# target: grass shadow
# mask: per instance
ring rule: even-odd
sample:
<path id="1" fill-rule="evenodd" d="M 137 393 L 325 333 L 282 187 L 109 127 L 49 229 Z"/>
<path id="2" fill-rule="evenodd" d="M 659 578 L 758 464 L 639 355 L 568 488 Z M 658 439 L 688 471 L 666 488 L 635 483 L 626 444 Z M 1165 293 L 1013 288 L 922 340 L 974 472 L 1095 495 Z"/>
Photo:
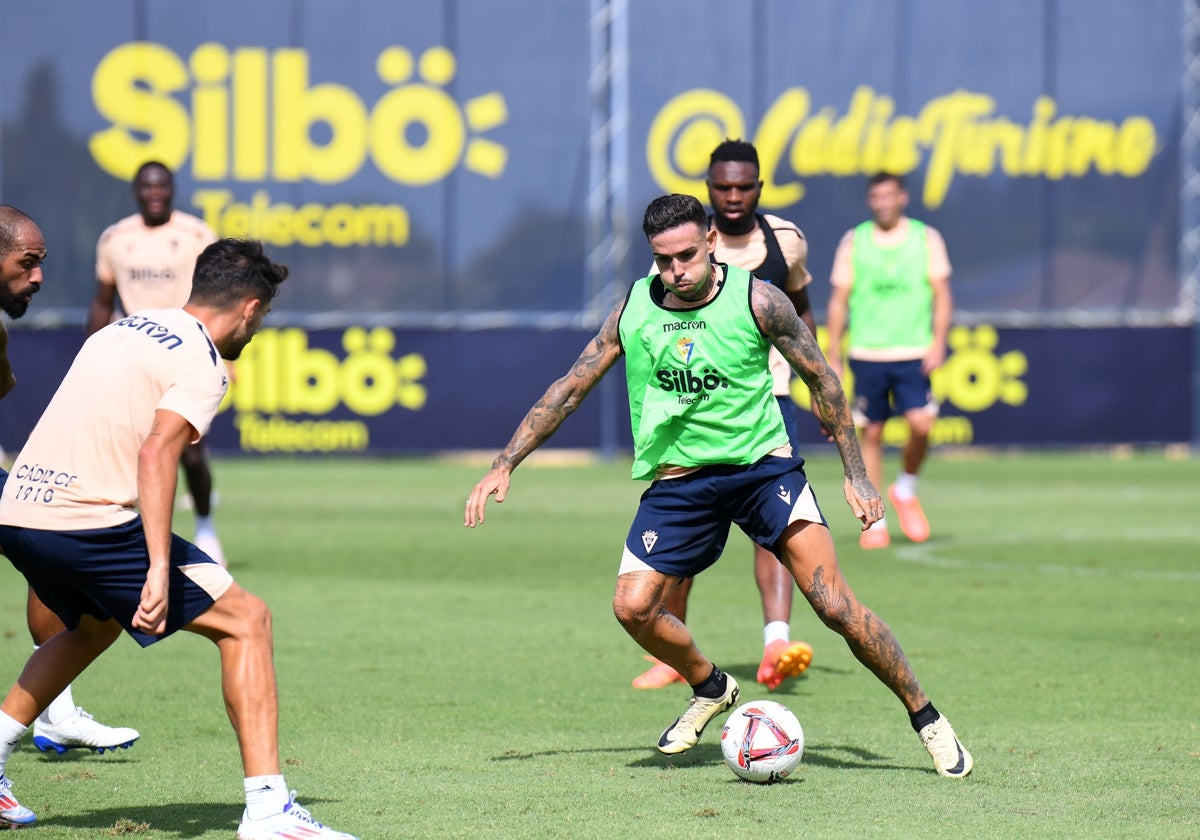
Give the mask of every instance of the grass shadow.
<path id="1" fill-rule="evenodd" d="M 528 751 L 508 750 L 499 755 L 492 756 L 487 760 L 495 762 L 526 760 L 540 757 L 563 756 L 594 753 L 598 754 L 607 753 L 621 753 L 646 751 L 646 746 L 628 747 L 592 748 L 579 749 L 571 748 L 554 750 Z"/>
<path id="2" fill-rule="evenodd" d="M 846 744 L 815 747 L 806 745 L 803 763 L 825 768 L 842 769 L 912 770 L 922 770 L 910 764 L 895 764 L 891 756 L 886 756 Z M 928 773 L 935 773 L 932 769 Z"/>
<path id="3" fill-rule="evenodd" d="M 97 831 L 103 834 L 136 834 L 167 835 L 182 838 L 198 837 L 214 831 L 227 831 L 231 835 L 236 833 L 244 808 L 243 804 L 219 803 L 188 803 L 180 802 L 93 809 L 76 813 L 65 813 L 39 817 L 37 826 Z M 306 807 L 332 801 L 328 799 L 306 797 L 303 803 Z"/>
<path id="4" fill-rule="evenodd" d="M 39 815 L 38 826 L 94 831 L 106 834 L 162 834 L 182 838 L 198 837 L 216 830 L 235 834 L 244 808 L 240 805 L 211 803 L 173 803 L 169 804 L 151 804 L 118 808 L 102 808 L 71 814 Z"/>

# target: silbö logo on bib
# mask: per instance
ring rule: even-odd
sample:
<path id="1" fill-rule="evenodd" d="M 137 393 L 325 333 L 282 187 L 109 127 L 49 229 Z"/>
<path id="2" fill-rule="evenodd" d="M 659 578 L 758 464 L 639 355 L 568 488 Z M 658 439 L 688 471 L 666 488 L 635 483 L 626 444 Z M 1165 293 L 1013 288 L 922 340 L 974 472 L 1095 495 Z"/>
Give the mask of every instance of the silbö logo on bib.
<path id="1" fill-rule="evenodd" d="M 667 367 L 658 369 L 655 373 L 655 378 L 660 389 L 669 393 L 677 393 L 680 404 L 690 404 L 700 401 L 706 401 L 711 398 L 710 392 L 729 387 L 729 380 L 716 368 L 705 367 L 696 372 L 686 368 L 680 369 Z M 676 353 L 686 366 L 690 364 L 695 355 L 697 344 L 693 337 L 684 335 L 676 340 L 674 348 Z"/>
<path id="2" fill-rule="evenodd" d="M 655 372 L 655 377 L 659 388 L 669 393 L 678 393 L 680 403 L 689 404 L 698 401 L 705 401 L 711 398 L 711 392 L 728 387 L 730 382 L 721 372 L 714 368 L 705 367 L 695 372 L 688 369 L 661 368 Z M 694 345 L 689 341 L 685 358 L 690 359 Z M 684 349 L 681 345 L 680 350 L 682 356 Z"/>

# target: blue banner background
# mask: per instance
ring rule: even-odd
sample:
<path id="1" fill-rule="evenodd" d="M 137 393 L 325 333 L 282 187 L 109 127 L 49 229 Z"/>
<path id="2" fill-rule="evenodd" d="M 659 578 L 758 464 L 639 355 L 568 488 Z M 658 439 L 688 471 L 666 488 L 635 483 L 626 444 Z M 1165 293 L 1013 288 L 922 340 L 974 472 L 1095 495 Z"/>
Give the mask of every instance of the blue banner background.
<path id="1" fill-rule="evenodd" d="M 610 282 L 621 288 L 650 260 L 638 227 L 647 200 L 664 191 L 697 191 L 710 150 L 727 135 L 754 140 L 763 158 L 764 208 L 799 223 L 810 239 L 814 308 L 823 312 L 833 252 L 840 233 L 864 218 L 864 180 L 884 163 L 908 175 L 913 215 L 940 227 L 950 247 L 959 311 L 1062 314 L 1077 311 L 1171 310 L 1179 304 L 1180 93 L 1183 69 L 1182 7 L 1177 0 L 1018 0 L 990 4 L 967 0 L 796 2 L 697 0 L 626 4 L 628 44 L 615 44 L 585 3 L 466 0 L 415 2 L 287 0 L 180 2 L 46 0 L 5 6 L 6 32 L 54 32 L 54 38 L 12 38 L 0 55 L 0 199 L 33 214 L 48 235 L 52 273 L 37 307 L 83 310 L 91 296 L 95 241 L 105 226 L 134 210 L 127 179 L 147 156 L 177 167 L 178 207 L 208 216 L 221 234 L 263 237 L 294 273 L 274 309 L 294 323 L 354 324 L 366 314 L 395 323 L 500 310 L 530 320 L 538 313 L 608 309 L 587 258 L 614 226 L 626 225 L 632 248 Z M 629 61 L 625 86 L 605 72 L 623 57 Z M 402 228 L 383 233 L 382 212 Z"/>
<path id="2" fill-rule="evenodd" d="M 238 366 L 231 401 L 215 421 L 208 440 L 215 451 L 230 453 L 420 453 L 460 449 L 498 451 L 545 388 L 566 371 L 592 335 L 584 330 L 539 331 L 504 329 L 462 332 L 418 329 L 372 333 L 361 328 L 304 331 L 268 328 L 253 341 Z M 964 331 L 934 387 L 942 400 L 942 417 L 933 439 L 940 445 L 1039 446 L 1187 442 L 1191 433 L 1190 376 L 1192 331 L 1179 328 L 982 330 Z M 0 410 L 0 444 L 11 451 L 22 444 L 81 343 L 78 330 L 17 330 L 9 348 L 19 382 Z M 622 364 L 617 366 L 546 446 L 604 449 L 606 428 L 616 429 L 616 447 L 627 451 L 630 440 Z M 826 446 L 813 419 L 804 415 L 801 426 L 806 444 Z M 314 403 L 318 397 L 334 404 L 318 412 L 286 410 L 286 400 Z M 269 348 L 294 350 L 270 363 Z"/>

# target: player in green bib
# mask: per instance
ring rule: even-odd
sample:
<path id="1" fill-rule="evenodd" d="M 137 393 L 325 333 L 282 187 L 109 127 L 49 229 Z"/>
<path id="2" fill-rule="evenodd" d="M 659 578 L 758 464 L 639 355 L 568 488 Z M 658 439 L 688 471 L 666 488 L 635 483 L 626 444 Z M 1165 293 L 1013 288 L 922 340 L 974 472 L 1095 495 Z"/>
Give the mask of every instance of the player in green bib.
<path id="1" fill-rule="evenodd" d="M 722 275 L 712 299 L 697 309 L 666 309 L 663 304 L 667 293 L 657 275 L 640 279 L 631 287 L 618 327 L 622 347 L 637 347 L 640 352 L 626 356 L 627 384 L 635 452 L 632 474 L 635 479 L 654 479 L 662 467 L 689 468 L 720 464 L 748 464 L 788 444 L 788 436 L 771 389 L 772 379 L 766 363 L 769 345 L 750 312 L 749 300 L 751 279 L 749 272 L 733 266 L 718 266 L 715 270 Z"/>
<path id="2" fill-rule="evenodd" d="M 664 607 L 667 592 L 680 578 L 695 576 L 720 558 L 732 524 L 775 554 L 787 568 L 820 619 L 843 637 L 853 654 L 900 699 L 940 775 L 961 779 L 971 771 L 973 760 L 921 688 L 897 640 L 883 620 L 858 601 L 841 572 L 831 535 L 803 470 L 803 459 L 793 453 L 773 394 L 767 351 L 774 345 L 811 390 L 822 421 L 830 431 L 844 465 L 844 497 L 864 528 L 883 517 L 883 502 L 866 473 L 848 403 L 839 381 L 783 291 L 737 269 L 710 261 L 715 241 L 702 205 L 692 196 L 668 195 L 651 201 L 642 220 L 658 273 L 636 281 L 564 377 L 551 384 L 467 499 L 463 524 L 471 528 L 483 522 L 488 498 L 504 502 L 514 468 L 547 439 L 624 354 L 635 450 L 632 476 L 650 480 L 625 540 L 613 602 L 614 613 L 626 631 L 649 654 L 673 667 L 692 687 L 688 709 L 661 734 L 656 747 L 665 754 L 678 754 L 695 747 L 707 723 L 737 703 L 740 686 L 701 652 L 686 625 Z"/>
<path id="3" fill-rule="evenodd" d="M 924 462 L 939 407 L 932 393 L 930 374 L 944 363 L 953 307 L 949 283 L 951 268 L 944 241 L 936 229 L 904 214 L 909 198 L 901 177 L 883 172 L 868 181 L 867 203 L 873 217 L 845 233 L 834 256 L 827 324 L 831 366 L 842 376 L 842 337 L 849 326 L 848 357 L 854 380 L 856 419 L 863 428 L 862 453 L 872 484 L 884 487 L 883 440 L 885 423 L 892 417 L 902 417 L 910 434 L 901 454 L 901 470 L 887 493 L 907 539 L 921 543 L 929 538 L 930 526 L 917 497 L 918 473 Z M 862 548 L 884 548 L 891 543 L 886 521 L 881 520 L 859 535 Z"/>
<path id="4" fill-rule="evenodd" d="M 816 327 L 807 292 L 812 278 L 807 266 L 808 242 L 802 231 L 790 221 L 758 210 L 763 185 L 757 149 L 749 142 L 727 138 L 711 152 L 706 184 L 711 212 L 708 225 L 717 233 L 712 258 L 717 262 L 739 267 L 784 291 L 806 326 L 816 335 Z M 777 690 L 786 678 L 798 676 L 809 668 L 814 651 L 807 642 L 791 638 L 791 617 L 795 588 L 791 576 L 772 551 L 753 542 L 753 573 L 762 604 L 762 655 L 755 679 L 769 690 Z M 793 444 L 799 439 L 801 424 L 798 408 L 790 395 L 792 371 L 786 360 L 772 347 L 769 358 L 775 399 Z M 666 664 L 647 656 L 653 664 L 633 679 L 632 684 L 637 689 L 660 689 L 684 679 Z M 666 609 L 686 623 L 693 578 L 684 578 L 668 592 Z"/>

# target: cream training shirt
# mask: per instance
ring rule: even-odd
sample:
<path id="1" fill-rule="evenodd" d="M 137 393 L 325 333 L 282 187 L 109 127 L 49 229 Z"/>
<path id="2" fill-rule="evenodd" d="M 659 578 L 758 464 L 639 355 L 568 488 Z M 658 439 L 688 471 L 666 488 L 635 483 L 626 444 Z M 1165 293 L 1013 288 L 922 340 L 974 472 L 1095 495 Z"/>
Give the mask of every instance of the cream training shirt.
<path id="1" fill-rule="evenodd" d="M 773 231 L 781 253 L 788 268 L 788 275 L 782 287 L 785 291 L 797 291 L 806 287 L 811 283 L 812 277 L 806 266 L 808 246 L 805 236 L 795 224 L 775 215 L 763 214 L 764 219 Z M 768 252 L 764 233 L 758 224 L 751 232 L 740 236 L 725 235 L 718 227 L 714 256 L 717 262 L 729 264 L 752 271 L 766 260 Z M 790 392 L 789 384 L 793 373 L 789 363 L 773 345 L 769 354 L 769 364 L 773 378 L 773 393 L 777 396 L 788 396 Z"/>
<path id="2" fill-rule="evenodd" d="M 96 332 L 85 343 L 13 465 L 0 500 L 0 524 L 50 530 L 72 530 L 113 527 L 136 517 L 138 452 L 151 427 L 156 409 L 175 411 L 193 426 L 196 440 L 206 433 L 228 387 L 226 367 L 202 323 L 182 309 L 145 311 L 122 318 Z"/>
<path id="3" fill-rule="evenodd" d="M 189 298 L 196 259 L 207 246 L 216 240 L 215 234 L 197 217 L 175 210 L 165 224 L 151 227 L 146 225 L 140 214 L 135 214 L 118 221 L 103 232 L 97 244 L 96 275 L 99 282 L 115 286 L 124 312 L 132 313 L 147 309 L 183 307 Z"/>

